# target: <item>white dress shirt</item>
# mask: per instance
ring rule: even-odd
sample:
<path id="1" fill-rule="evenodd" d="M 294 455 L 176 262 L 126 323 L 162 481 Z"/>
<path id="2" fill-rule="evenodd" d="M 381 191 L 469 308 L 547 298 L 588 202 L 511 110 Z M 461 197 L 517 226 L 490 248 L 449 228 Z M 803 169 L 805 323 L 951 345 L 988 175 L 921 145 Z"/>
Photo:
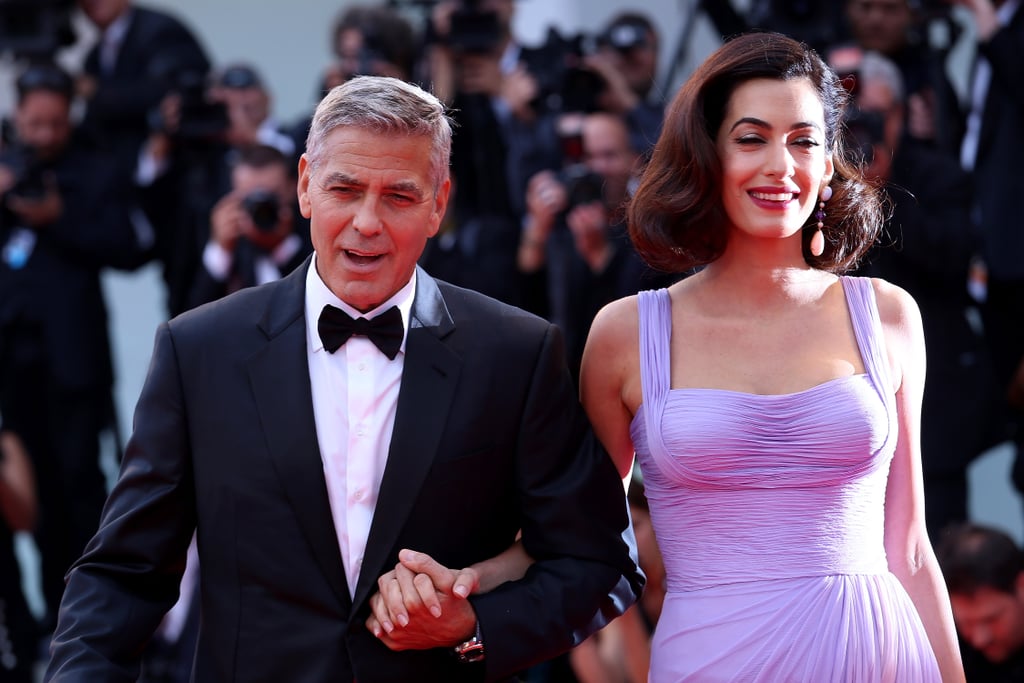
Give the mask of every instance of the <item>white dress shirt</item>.
<path id="1" fill-rule="evenodd" d="M 391 441 L 404 363 L 405 346 L 416 283 L 416 272 L 407 285 L 377 308 L 364 314 L 343 302 L 329 290 L 317 272 L 315 254 L 307 273 L 305 303 L 308 359 L 316 432 L 324 470 L 330 506 L 350 594 L 354 595 Z M 399 353 L 394 360 L 389 360 L 367 337 L 353 336 L 333 354 L 325 351 L 316 326 L 321 312 L 328 303 L 355 317 L 372 318 L 395 305 L 401 311 L 405 334 Z"/>

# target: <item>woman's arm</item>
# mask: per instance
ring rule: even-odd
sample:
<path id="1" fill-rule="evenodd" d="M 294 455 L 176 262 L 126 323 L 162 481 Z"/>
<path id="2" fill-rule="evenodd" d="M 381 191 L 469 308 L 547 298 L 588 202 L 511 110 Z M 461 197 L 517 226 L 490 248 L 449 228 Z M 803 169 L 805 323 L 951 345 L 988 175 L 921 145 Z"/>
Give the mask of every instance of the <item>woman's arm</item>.
<path id="1" fill-rule="evenodd" d="M 595 433 L 610 455 L 621 477 L 626 480 L 632 471 L 634 452 L 630 431 L 633 410 L 640 404 L 639 371 L 639 340 L 637 302 L 636 297 L 628 297 L 611 303 L 599 311 L 592 324 L 582 358 L 580 381 L 581 400 Z"/>
<path id="2" fill-rule="evenodd" d="M 890 570 L 901 582 L 917 609 L 938 662 L 944 683 L 961 682 L 965 679 L 947 591 L 926 530 L 924 519 L 924 499 L 920 444 L 920 421 L 925 372 L 925 347 L 920 313 L 915 302 L 905 291 L 882 281 L 874 281 L 893 376 L 899 433 L 895 453 L 890 468 L 885 500 L 885 548 Z"/>

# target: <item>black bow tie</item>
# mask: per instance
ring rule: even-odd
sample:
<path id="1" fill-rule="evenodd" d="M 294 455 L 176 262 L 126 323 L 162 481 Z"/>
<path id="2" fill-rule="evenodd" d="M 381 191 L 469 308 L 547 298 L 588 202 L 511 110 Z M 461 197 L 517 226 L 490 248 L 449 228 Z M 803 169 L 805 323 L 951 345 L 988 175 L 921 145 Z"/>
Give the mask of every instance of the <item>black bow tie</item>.
<path id="1" fill-rule="evenodd" d="M 329 353 L 333 353 L 353 335 L 367 336 L 391 361 L 396 357 L 404 337 L 404 330 L 401 313 L 396 305 L 372 319 L 360 318 L 354 319 L 343 311 L 331 305 L 326 305 L 322 311 L 318 323 L 318 331 L 324 347 Z"/>

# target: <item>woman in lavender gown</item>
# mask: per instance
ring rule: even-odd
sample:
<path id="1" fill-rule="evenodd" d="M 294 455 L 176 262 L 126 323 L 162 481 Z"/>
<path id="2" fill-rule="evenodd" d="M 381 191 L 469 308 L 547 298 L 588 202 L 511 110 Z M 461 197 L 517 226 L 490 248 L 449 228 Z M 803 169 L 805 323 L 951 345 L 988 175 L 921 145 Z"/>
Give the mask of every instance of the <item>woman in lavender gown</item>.
<path id="1" fill-rule="evenodd" d="M 651 683 L 738 681 L 839 683 L 963 681 L 963 675 L 947 596 L 924 525 L 919 438 L 925 351 L 917 305 L 904 291 L 883 281 L 842 276 L 870 246 L 882 221 L 882 200 L 845 153 L 841 131 L 845 92 L 837 78 L 807 47 L 777 33 L 739 36 L 713 53 L 678 92 L 629 211 L 631 237 L 649 265 L 681 273 L 699 266 L 700 271 L 665 290 L 642 293 L 607 305 L 593 324 L 583 363 L 580 394 L 596 431 L 625 477 L 636 455 L 643 472 L 653 522 L 667 570 L 668 591 L 652 645 Z"/>

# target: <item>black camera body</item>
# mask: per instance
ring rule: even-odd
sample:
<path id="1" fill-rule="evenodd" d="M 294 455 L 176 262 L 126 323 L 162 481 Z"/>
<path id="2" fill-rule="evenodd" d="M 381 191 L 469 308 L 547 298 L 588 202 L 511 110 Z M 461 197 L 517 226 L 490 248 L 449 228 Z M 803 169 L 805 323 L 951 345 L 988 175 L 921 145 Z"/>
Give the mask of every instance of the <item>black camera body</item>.
<path id="1" fill-rule="evenodd" d="M 573 112 L 592 113 L 599 110 L 598 97 L 607 88 L 607 84 L 599 74 L 583 66 L 583 58 L 597 50 L 597 41 L 592 37 L 582 34 L 563 36 L 552 27 L 544 44 L 534 50 L 524 51 L 523 56 L 527 69 L 536 79 L 539 93 L 533 105 L 536 110 L 546 112 Z"/>
<path id="2" fill-rule="evenodd" d="M 181 141 L 205 142 L 221 139 L 230 126 L 230 121 L 225 103 L 210 101 L 207 95 L 206 73 L 200 70 L 187 69 L 167 74 L 170 81 L 168 90 L 178 95 L 180 99 L 179 120 L 176 128 L 170 130 L 158 107 L 150 112 L 150 125 L 152 129 L 169 133 L 175 138 Z"/>
<path id="3" fill-rule="evenodd" d="M 604 203 L 604 178 L 592 171 L 584 164 L 572 164 L 562 170 L 559 174 L 559 179 L 564 185 L 566 189 L 567 203 L 566 210 L 570 211 L 579 206 L 596 202 Z"/>
<path id="4" fill-rule="evenodd" d="M 265 190 L 253 190 L 242 199 L 242 206 L 251 219 L 258 231 L 268 233 L 274 231 L 279 222 L 280 205 L 276 194 Z"/>
<path id="5" fill-rule="evenodd" d="M 74 0 L 0 0 L 0 55 L 9 50 L 15 55 L 35 59 L 51 57 L 59 48 L 72 45 L 76 39 L 71 17 L 75 4 Z"/>
<path id="6" fill-rule="evenodd" d="M 445 41 L 448 46 L 457 52 L 468 54 L 491 54 L 501 45 L 503 33 L 499 17 L 495 12 L 482 9 L 478 0 L 462 0 L 451 16 L 449 32 Z"/>
<path id="7" fill-rule="evenodd" d="M 0 165 L 6 166 L 12 173 L 15 181 L 5 194 L 28 199 L 41 199 L 45 194 L 47 190 L 44 165 L 37 158 L 30 148 L 20 145 L 14 145 L 0 157 Z"/>

